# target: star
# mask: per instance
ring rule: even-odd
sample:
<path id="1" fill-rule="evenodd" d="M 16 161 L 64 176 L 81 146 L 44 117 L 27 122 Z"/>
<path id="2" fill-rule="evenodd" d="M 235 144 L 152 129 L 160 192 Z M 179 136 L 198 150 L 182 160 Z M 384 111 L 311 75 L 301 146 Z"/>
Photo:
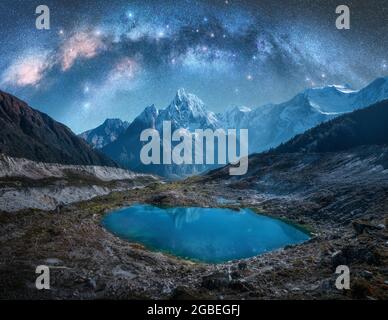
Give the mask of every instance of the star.
<path id="1" fill-rule="evenodd" d="M 83 105 L 84 109 L 86 109 L 86 110 L 90 108 L 91 104 L 89 102 L 85 102 Z"/>
<path id="2" fill-rule="evenodd" d="M 214 111 L 220 111 L 234 97 L 236 104 L 247 103 L 254 105 L 266 104 L 274 97 L 280 102 L 303 89 L 335 83 L 359 88 L 370 79 L 388 75 L 387 42 L 373 40 L 382 38 L 388 33 L 385 27 L 373 29 L 358 16 L 352 17 L 358 29 L 347 35 L 347 41 L 341 43 L 342 33 L 335 33 L 315 21 L 328 21 L 327 12 L 333 12 L 332 5 L 323 4 L 313 9 L 308 5 L 283 3 L 270 5 L 271 0 L 247 1 L 243 5 L 231 0 L 223 0 L 212 3 L 198 0 L 196 9 L 186 1 L 165 1 L 155 5 L 150 1 L 136 1 L 132 4 L 127 1 L 121 0 L 114 3 L 102 1 L 95 5 L 73 8 L 60 13 L 61 17 L 54 28 L 54 38 L 42 31 L 38 44 L 34 33 L 30 32 L 31 16 L 27 19 L 22 14 L 15 22 L 11 15 L 1 24 L 0 38 L 4 40 L 0 48 L 0 87 L 13 93 L 33 97 L 33 103 L 48 109 L 48 102 L 53 102 L 54 107 L 49 109 L 53 116 L 63 117 L 76 131 L 88 126 L 77 118 L 72 106 L 92 115 L 94 123 L 101 121 L 103 117 L 123 114 L 130 103 L 136 105 L 128 114 L 130 120 L 143 110 L 142 106 L 150 102 L 163 105 L 167 97 L 160 94 L 170 88 L 172 92 L 182 85 L 199 89 L 195 92 Z M 221 80 L 229 86 L 221 99 L 214 99 L 214 91 L 218 89 Z M 115 77 L 110 77 L 125 58 L 130 60 Z M 251 90 L 256 83 L 261 83 L 263 94 L 257 94 Z M 382 23 L 379 9 L 374 20 L 378 23 Z M 14 0 L 2 0 L 16 8 L 23 4 L 13 5 Z M 67 99 L 62 99 L 62 87 L 66 87 Z M 361 10 L 362 6 L 354 4 L 354 10 Z M 271 11 L 271 20 L 263 16 Z M 349 61 L 357 61 L 355 68 Z M 360 37 L 366 46 L 360 46 Z M 97 114 L 100 109 L 106 113 Z M 136 77 L 131 76 L 135 69 Z M 288 90 L 281 89 L 288 86 Z"/>

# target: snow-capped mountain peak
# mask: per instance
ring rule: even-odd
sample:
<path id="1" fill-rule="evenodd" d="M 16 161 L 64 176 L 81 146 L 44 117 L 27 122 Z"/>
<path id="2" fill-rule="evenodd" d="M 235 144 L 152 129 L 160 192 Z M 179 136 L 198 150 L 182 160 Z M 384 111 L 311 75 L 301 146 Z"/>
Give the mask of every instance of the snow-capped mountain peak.
<path id="1" fill-rule="evenodd" d="M 245 112 L 250 112 L 251 110 L 252 109 L 245 106 L 240 106 L 232 105 L 234 106 L 230 106 L 226 109 L 225 113 L 230 113 L 228 114 L 232 113 Z"/>
<path id="2" fill-rule="evenodd" d="M 183 102 L 185 100 L 189 100 L 191 97 L 188 96 L 195 96 L 189 93 L 186 93 L 186 90 L 183 88 L 181 88 L 177 90 L 174 101 L 178 104 L 181 102 Z"/>
<path id="3" fill-rule="evenodd" d="M 186 111 L 191 112 L 194 116 L 198 115 L 202 115 L 207 112 L 206 111 L 203 101 L 200 99 L 195 95 L 190 93 L 186 93 L 185 89 L 181 88 L 177 92 L 174 99 L 170 105 L 167 109 L 169 109 L 173 112 L 176 111 L 181 112 Z"/>
<path id="4" fill-rule="evenodd" d="M 217 116 L 214 113 L 207 110 L 203 102 L 195 95 L 187 92 L 183 89 L 179 89 L 170 105 L 165 109 L 160 111 L 160 121 L 171 120 L 174 128 L 185 128 L 191 130 L 203 127 L 219 127 Z"/>
<path id="5" fill-rule="evenodd" d="M 154 127 L 155 123 L 156 120 L 159 114 L 159 110 L 156 108 L 154 104 L 152 104 L 144 109 L 142 113 L 135 119 L 135 121 L 139 121 L 152 127 Z"/>
<path id="6" fill-rule="evenodd" d="M 85 140 L 96 149 L 101 149 L 106 145 L 116 140 L 128 127 L 129 123 L 120 119 L 115 118 L 111 119 L 106 119 L 101 125 L 96 128 L 83 132 L 79 136 Z"/>
<path id="7" fill-rule="evenodd" d="M 326 114 L 333 114 L 340 113 L 349 112 L 354 110 L 354 102 L 356 98 L 357 91 L 349 89 L 344 86 L 334 85 L 328 85 L 330 86 L 312 88 L 306 89 L 303 93 L 308 100 L 311 105 L 319 112 Z"/>
<path id="8" fill-rule="evenodd" d="M 377 102 L 388 98 L 388 77 L 380 77 L 382 78 L 378 78 L 368 85 L 362 89 L 357 93 L 357 97 L 356 108 L 360 108 L 367 105 L 367 104 L 371 104 L 370 101 Z"/>
<path id="9" fill-rule="evenodd" d="M 345 84 L 346 85 L 340 85 L 334 84 L 330 86 L 333 87 L 337 90 L 344 93 L 351 93 L 359 91 L 359 90 L 352 89 L 350 86 Z"/>
<path id="10" fill-rule="evenodd" d="M 238 128 L 242 122 L 244 117 L 252 111 L 250 108 L 243 106 L 229 106 L 224 113 L 219 115 L 222 120 L 223 126 L 227 128 Z"/>

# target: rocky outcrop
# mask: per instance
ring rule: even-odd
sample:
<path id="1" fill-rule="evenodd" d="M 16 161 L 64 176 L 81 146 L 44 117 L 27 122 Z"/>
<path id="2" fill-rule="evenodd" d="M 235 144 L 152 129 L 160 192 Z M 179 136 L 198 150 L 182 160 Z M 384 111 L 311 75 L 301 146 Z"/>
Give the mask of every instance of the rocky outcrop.
<path id="1" fill-rule="evenodd" d="M 24 158 L 14 158 L 0 153 L 0 178 L 27 178 L 35 180 L 47 178 L 64 178 L 76 175 L 81 176 L 95 178 L 104 181 L 132 179 L 144 175 L 140 174 L 136 174 L 128 170 L 111 167 L 98 166 L 76 165 L 68 165 L 39 162 L 32 161 Z"/>
<path id="2" fill-rule="evenodd" d="M 130 171 L 118 168 L 98 166 L 79 166 L 73 165 L 51 164 L 31 161 L 26 159 L 14 158 L 0 154 L 0 210 L 8 212 L 12 212 L 27 209 L 53 210 L 61 206 L 80 201 L 88 200 L 97 196 L 106 195 L 114 191 L 121 191 L 133 188 L 141 188 L 158 180 L 154 177 L 149 175 L 140 174 L 136 174 Z"/>
<path id="3" fill-rule="evenodd" d="M 14 212 L 27 209 L 53 210 L 61 206 L 80 201 L 88 200 L 97 196 L 108 194 L 113 191 L 120 191 L 125 189 L 111 188 L 94 185 L 89 186 L 59 186 L 38 187 L 18 189 L 16 188 L 6 188 L 0 189 L 0 210 L 8 212 Z"/>

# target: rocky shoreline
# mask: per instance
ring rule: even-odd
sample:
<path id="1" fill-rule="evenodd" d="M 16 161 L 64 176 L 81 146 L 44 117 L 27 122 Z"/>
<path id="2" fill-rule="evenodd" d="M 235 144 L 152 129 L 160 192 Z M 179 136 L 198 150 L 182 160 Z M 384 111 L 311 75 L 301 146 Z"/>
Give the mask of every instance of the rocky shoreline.
<path id="1" fill-rule="evenodd" d="M 356 220 L 341 224 L 332 219 L 318 219 L 310 213 L 319 210 L 322 202 L 288 197 L 250 196 L 248 200 L 237 196 L 236 190 L 227 186 L 215 188 L 212 183 L 200 184 L 196 178 L 185 182 L 155 183 L 145 188 L 116 192 L 86 201 L 67 205 L 52 211 L 28 210 L 0 214 L 0 274 L 0 299 L 187 299 L 191 298 L 212 299 L 387 299 L 388 285 L 387 252 L 388 244 L 387 221 L 384 216 L 377 216 L 366 222 Z M 258 211 L 295 223 L 311 231 L 314 236 L 304 244 L 288 247 L 252 258 L 213 265 L 183 260 L 164 254 L 147 250 L 140 245 L 129 243 L 114 236 L 105 230 L 100 223 L 104 214 L 112 209 L 140 202 L 158 205 L 251 207 Z M 43 264 L 51 266 L 51 290 L 38 291 L 35 287 L 35 267 Z M 347 264 L 351 271 L 351 289 L 340 291 L 334 285 L 336 277 L 335 268 L 338 264 Z M 234 204 L 220 204 L 220 197 L 233 200 Z"/>

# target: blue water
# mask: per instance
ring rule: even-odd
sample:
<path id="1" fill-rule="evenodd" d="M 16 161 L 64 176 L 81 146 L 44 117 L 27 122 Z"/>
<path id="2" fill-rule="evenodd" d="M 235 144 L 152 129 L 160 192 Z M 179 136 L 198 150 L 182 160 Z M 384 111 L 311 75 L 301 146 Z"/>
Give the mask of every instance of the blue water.
<path id="1" fill-rule="evenodd" d="M 257 214 L 248 208 L 237 211 L 220 208 L 161 208 L 149 205 L 133 205 L 133 206 L 115 211 L 105 216 L 102 222 L 105 228 L 119 237 L 132 242 L 140 243 L 151 249 L 166 252 L 182 258 L 212 263 L 217 263 L 254 256 L 292 244 L 300 243 L 309 239 L 308 235 L 288 224 L 276 219 Z"/>

